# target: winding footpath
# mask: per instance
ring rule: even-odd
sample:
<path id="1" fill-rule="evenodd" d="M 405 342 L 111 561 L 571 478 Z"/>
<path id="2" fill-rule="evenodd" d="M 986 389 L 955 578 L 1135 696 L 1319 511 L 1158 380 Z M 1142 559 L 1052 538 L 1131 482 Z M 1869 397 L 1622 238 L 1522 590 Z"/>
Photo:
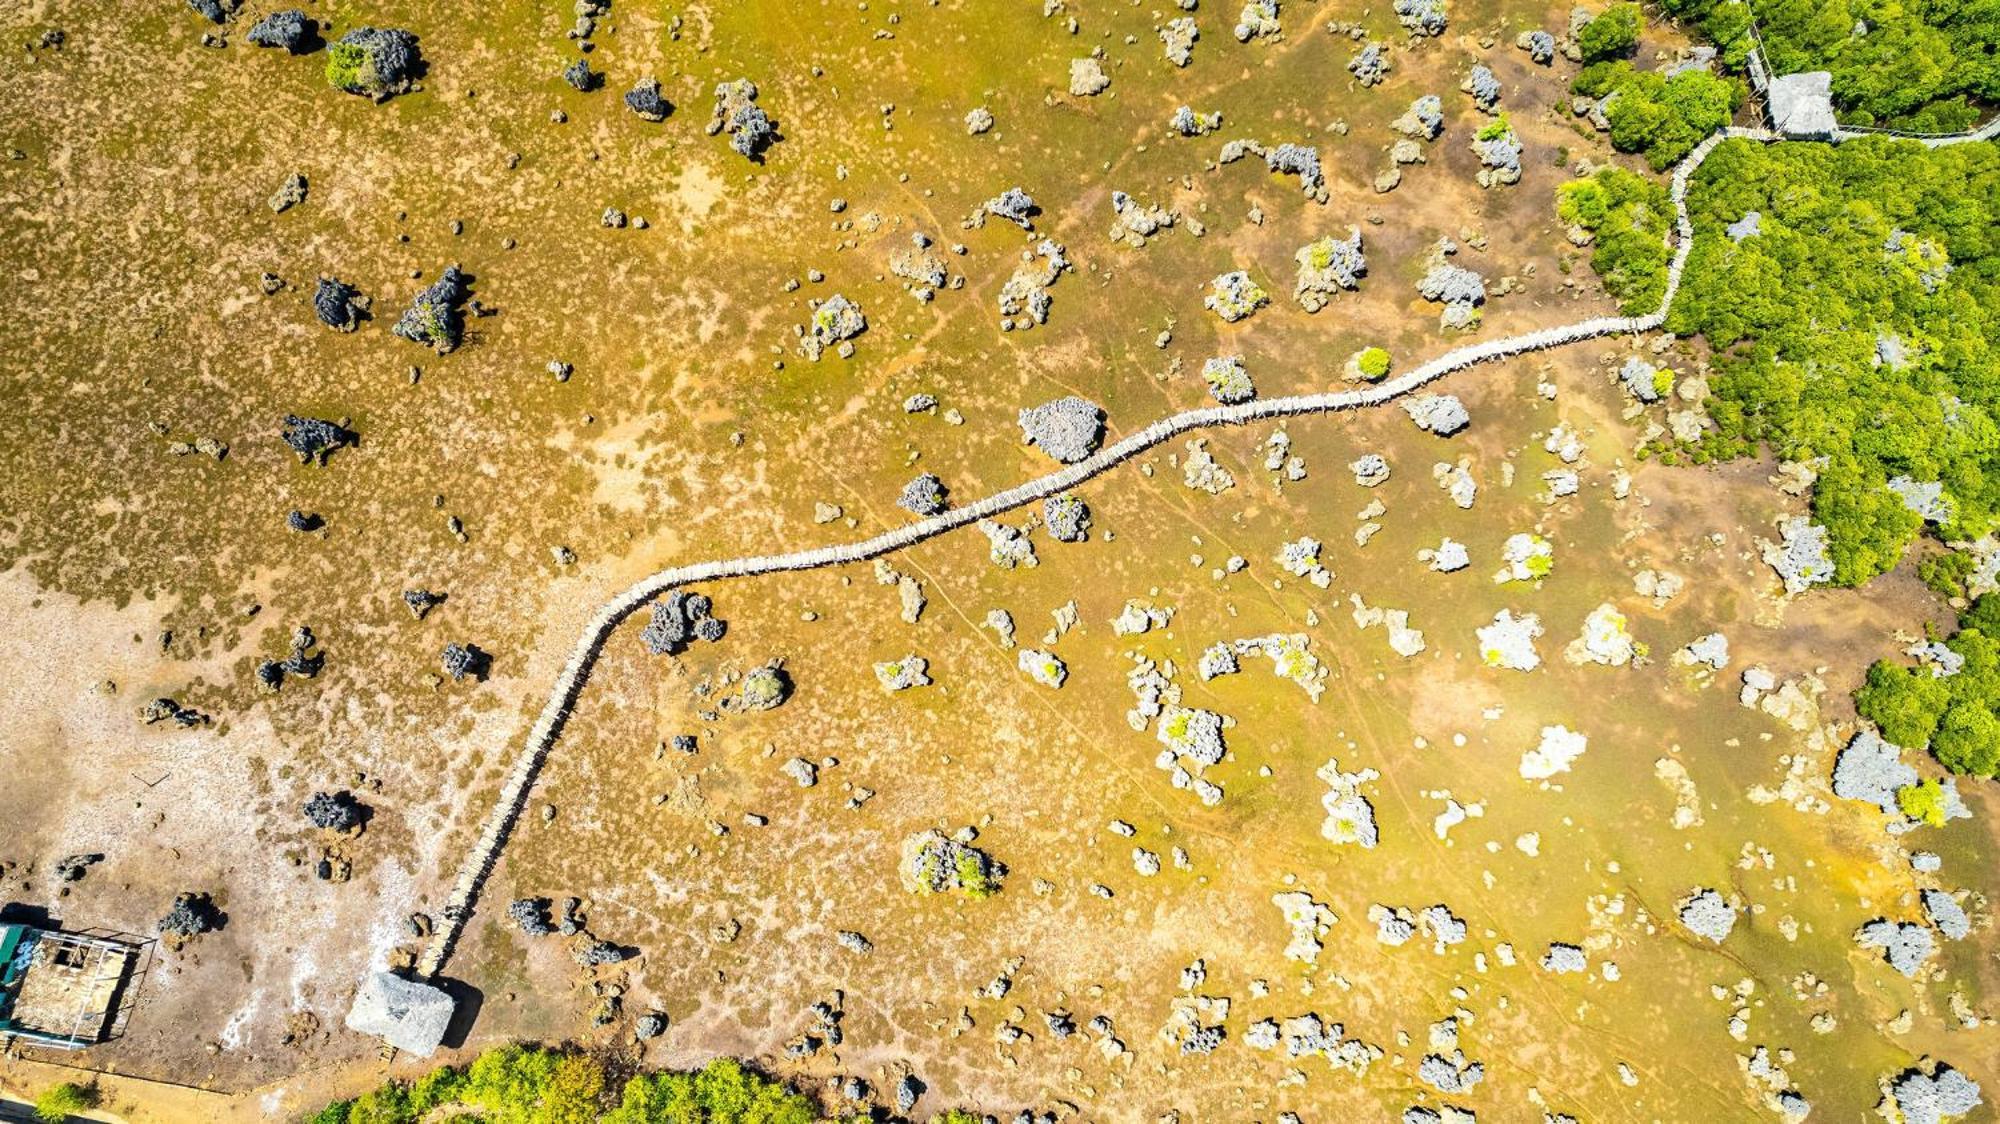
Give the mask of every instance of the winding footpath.
<path id="1" fill-rule="evenodd" d="M 586 626 L 512 766 L 455 883 L 417 968 L 420 979 L 441 973 L 519 817 L 544 762 L 560 736 L 603 647 L 620 623 L 666 590 L 699 583 L 865 562 L 1065 491 L 1182 434 L 1204 429 L 1384 405 L 1452 373 L 1485 363 L 1598 338 L 1656 330 L 1664 323 L 1692 248 L 1694 231 L 1684 202 L 1692 175 L 1715 147 L 1728 138 L 1772 142 L 1786 138 L 1765 129 L 1733 127 L 1711 135 L 1687 155 L 1672 173 L 1670 196 L 1675 210 L 1676 242 L 1659 308 L 1640 317 L 1602 317 L 1457 348 L 1383 384 L 1355 390 L 1271 398 L 1182 412 L 1160 420 L 1074 464 L 963 506 L 854 543 L 786 553 L 696 563 L 662 570 L 639 581 L 602 606 Z M 1941 137 L 1888 133 L 1935 147 L 2000 136 L 2000 116 L 1977 131 Z M 1842 129 L 1834 140 L 1882 134 Z"/>

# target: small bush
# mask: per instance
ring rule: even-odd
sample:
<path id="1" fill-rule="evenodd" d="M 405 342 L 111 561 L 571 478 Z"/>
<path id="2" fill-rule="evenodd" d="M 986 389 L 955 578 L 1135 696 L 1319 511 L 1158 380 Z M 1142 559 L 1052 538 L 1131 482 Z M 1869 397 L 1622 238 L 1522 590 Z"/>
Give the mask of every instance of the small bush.
<path id="1" fill-rule="evenodd" d="M 71 1116 L 96 1106 L 99 1100 L 99 1094 L 95 1086 L 84 1086 L 69 1081 L 50 1087 L 39 1096 L 34 1103 L 34 1112 L 39 1119 L 50 1124 L 62 1124 Z"/>
<path id="2" fill-rule="evenodd" d="M 326 79 L 331 86 L 344 92 L 355 93 L 363 92 L 365 88 L 364 71 L 369 64 L 367 52 L 360 45 L 336 42 L 329 46 L 325 71 Z"/>

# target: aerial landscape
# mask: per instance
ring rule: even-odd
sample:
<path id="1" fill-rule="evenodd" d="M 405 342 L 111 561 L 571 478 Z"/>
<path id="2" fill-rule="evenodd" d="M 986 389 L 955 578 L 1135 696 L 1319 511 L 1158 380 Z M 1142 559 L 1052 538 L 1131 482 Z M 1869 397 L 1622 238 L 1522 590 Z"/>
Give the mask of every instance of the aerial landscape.
<path id="1" fill-rule="evenodd" d="M 0 12 L 12 59 L 0 95 L 0 1019 L 0 1120 L 921 1123 L 2000 1121 L 2000 0 L 1155 0 L 792 0 L 788 3 L 24 0 Z"/>

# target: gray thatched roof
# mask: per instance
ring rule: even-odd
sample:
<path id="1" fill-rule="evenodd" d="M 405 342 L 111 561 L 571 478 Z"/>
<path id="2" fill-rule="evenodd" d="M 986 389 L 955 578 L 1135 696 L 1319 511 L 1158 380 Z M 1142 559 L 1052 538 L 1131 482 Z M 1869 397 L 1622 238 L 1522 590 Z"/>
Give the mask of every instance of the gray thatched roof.
<path id="1" fill-rule="evenodd" d="M 345 1021 L 350 1029 L 381 1038 L 398 1049 L 423 1057 L 429 1057 L 440 1043 L 455 1011 L 455 1001 L 443 989 L 385 971 L 371 972 L 361 983 Z"/>
<path id="2" fill-rule="evenodd" d="M 1830 72 L 1817 71 L 1784 75 L 1772 80 L 1768 97 L 1773 123 L 1777 130 L 1788 136 L 1822 138 L 1831 136 L 1837 125 L 1831 104 Z"/>

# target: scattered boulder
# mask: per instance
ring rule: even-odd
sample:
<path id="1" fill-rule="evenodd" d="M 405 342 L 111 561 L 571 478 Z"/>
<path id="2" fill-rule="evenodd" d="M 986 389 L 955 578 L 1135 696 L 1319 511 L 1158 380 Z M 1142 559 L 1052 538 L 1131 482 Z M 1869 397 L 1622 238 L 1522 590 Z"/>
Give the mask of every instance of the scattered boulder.
<path id="1" fill-rule="evenodd" d="M 1220 356 L 1205 360 L 1202 370 L 1202 376 L 1215 400 L 1220 403 L 1227 405 L 1248 401 L 1255 397 L 1255 389 L 1240 356 Z"/>
<path id="2" fill-rule="evenodd" d="M 281 437 L 299 457 L 302 463 L 323 466 L 332 451 L 359 444 L 358 434 L 332 421 L 287 414 L 282 421 Z"/>
<path id="3" fill-rule="evenodd" d="M 462 318 L 460 307 L 469 295 L 469 278 L 456 263 L 446 267 L 437 280 L 419 292 L 391 330 L 397 336 L 412 342 L 432 347 L 440 355 L 447 354 L 460 344 L 462 333 Z"/>
<path id="4" fill-rule="evenodd" d="M 1482 111 L 1490 114 L 1496 111 L 1502 89 L 1500 81 L 1490 68 L 1482 64 L 1474 64 L 1460 88 L 1471 96 L 1476 107 Z"/>
<path id="5" fill-rule="evenodd" d="M 1457 396 L 1426 393 L 1405 398 L 1402 403 L 1403 408 L 1419 429 L 1441 437 L 1447 437 L 1465 428 L 1470 422 L 1469 414 Z"/>
<path id="6" fill-rule="evenodd" d="M 1476 630 L 1482 661 L 1490 667 L 1529 671 L 1539 666 L 1540 660 L 1533 641 L 1544 633 L 1538 615 L 1531 613 L 1515 616 L 1511 610 L 1503 609 L 1496 614 L 1493 622 Z"/>
<path id="7" fill-rule="evenodd" d="M 1170 128 L 1183 137 L 1192 137 L 1204 135 L 1220 127 L 1222 116 L 1219 111 L 1205 114 L 1197 114 L 1190 106 L 1182 105 L 1176 109 L 1169 122 Z"/>
<path id="8" fill-rule="evenodd" d="M 1936 946 L 1931 928 L 1912 922 L 1893 922 L 1883 918 L 1865 923 L 1856 934 L 1856 942 L 1865 948 L 1879 948 L 1885 960 L 1903 976 L 1914 978 Z"/>
<path id="9" fill-rule="evenodd" d="M 927 674 L 928 661 L 922 657 L 910 653 L 900 659 L 874 664 L 874 671 L 879 683 L 886 691 L 899 692 L 913 687 L 930 685 L 932 681 Z"/>
<path id="10" fill-rule="evenodd" d="M 90 867 L 104 860 L 105 855 L 101 853 L 80 853 L 64 856 L 53 865 L 52 874 L 58 883 L 71 883 L 81 881 Z"/>
<path id="11" fill-rule="evenodd" d="M 1032 217 L 1040 212 L 1032 197 L 1018 187 L 1013 187 L 986 201 L 982 208 L 985 214 L 1012 222 L 1026 230 L 1032 230 Z"/>
<path id="12" fill-rule="evenodd" d="M 1484 188 L 1519 183 L 1522 171 L 1520 160 L 1524 148 L 1507 117 L 1503 115 L 1476 133 L 1471 148 L 1480 159 L 1482 167 L 1476 175 L 1477 182 Z"/>
<path id="13" fill-rule="evenodd" d="M 1246 0 L 1239 14 L 1238 21 L 1231 30 L 1238 42 L 1248 42 L 1255 38 L 1279 38 L 1282 30 L 1279 20 L 1279 5 L 1277 0 Z"/>
<path id="14" fill-rule="evenodd" d="M 334 792 L 315 792 L 303 806 L 303 815 L 314 827 L 337 832 L 346 832 L 360 825 L 364 818 L 364 809 L 347 790 Z"/>
<path id="15" fill-rule="evenodd" d="M 1587 737 L 1562 725 L 1542 726 L 1539 745 L 1523 754 L 1519 764 L 1519 774 L 1526 780 L 1547 780 L 1561 773 L 1569 772 L 1572 764 L 1587 750 Z"/>
<path id="16" fill-rule="evenodd" d="M 1076 396 L 1067 396 L 1036 407 L 1020 410 L 1018 418 L 1024 441 L 1039 448 L 1059 462 L 1067 464 L 1084 460 L 1096 450 L 1104 432 L 1104 411 L 1095 404 Z"/>
<path id="17" fill-rule="evenodd" d="M 256 23 L 246 35 L 247 42 L 260 47 L 281 48 L 293 55 L 309 53 L 319 45 L 316 22 L 297 9 L 285 9 L 268 14 Z"/>
<path id="18" fill-rule="evenodd" d="M 362 27 L 348 32 L 329 49 L 325 72 L 329 84 L 344 92 L 370 97 L 378 102 L 413 90 L 424 69 L 417 36 L 406 30 Z"/>
<path id="19" fill-rule="evenodd" d="M 1831 786 L 1835 796 L 1874 803 L 1887 814 L 1900 820 L 1902 815 L 1896 793 L 1899 789 L 1918 783 L 1921 774 L 1914 768 L 1901 760 L 1901 748 L 1883 739 L 1874 730 L 1865 728 L 1858 731 L 1837 756 L 1831 777 Z"/>
<path id="20" fill-rule="evenodd" d="M 1068 492 L 1045 498 L 1042 509 L 1042 518 L 1052 537 L 1061 542 L 1079 542 L 1087 539 L 1091 520 L 1090 510 L 1083 500 Z"/>
<path id="21" fill-rule="evenodd" d="M 241 0 L 187 0 L 188 7 L 211 22 L 218 25 L 225 23 L 234 13 Z"/>
<path id="22" fill-rule="evenodd" d="M 420 621 L 426 617 L 429 611 L 444 602 L 448 598 L 445 594 L 419 589 L 404 590 L 400 597 L 414 617 Z"/>
<path id="23" fill-rule="evenodd" d="M 746 78 L 720 83 L 714 90 L 715 105 L 705 132 L 712 136 L 726 130 L 730 137 L 731 148 L 754 163 L 761 163 L 764 151 L 779 138 L 773 121 L 757 103 L 758 88 Z"/>
<path id="24" fill-rule="evenodd" d="M 1447 0 L 1394 0 L 1394 10 L 1400 23 L 1415 35 L 1440 36 L 1447 26 Z"/>
<path id="25" fill-rule="evenodd" d="M 1797 595 L 1816 585 L 1832 581 L 1835 575 L 1835 566 L 1830 554 L 1828 528 L 1814 523 L 1805 515 L 1793 515 L 1780 522 L 1780 540 L 1777 544 L 1764 543 L 1763 558 L 1781 577 L 1787 595 Z"/>
<path id="26" fill-rule="evenodd" d="M 579 92 L 592 92 L 603 84 L 603 75 L 590 67 L 587 59 L 578 58 L 562 71 L 562 78 L 570 87 Z"/>
<path id="27" fill-rule="evenodd" d="M 926 517 L 941 514 L 948 506 L 947 489 L 937 475 L 925 473 L 911 480 L 902 490 L 897 501 L 898 506 L 916 515 Z"/>
<path id="28" fill-rule="evenodd" d="M 653 655 L 678 655 L 696 640 L 712 642 L 720 640 L 726 631 L 726 623 L 713 615 L 713 601 L 707 595 L 672 589 L 653 603 L 651 619 L 641 633 L 641 640 Z"/>
<path id="29" fill-rule="evenodd" d="M 1946 1118 L 1968 1114 L 1983 1103 L 1979 1085 L 1948 1065 L 1935 1062 L 1929 1074 L 1919 1067 L 1913 1067 L 1887 1080 L 1886 1100 L 1892 1103 L 1903 1124 L 1938 1124 Z"/>
<path id="30" fill-rule="evenodd" d="M 1301 247 L 1295 254 L 1297 269 L 1294 296 L 1307 312 L 1317 312 L 1342 290 L 1356 290 L 1367 269 L 1366 258 L 1362 248 L 1362 235 L 1357 226 L 1350 226 L 1347 238 L 1343 240 L 1326 235 Z"/>
<path id="31" fill-rule="evenodd" d="M 354 331 L 365 316 L 369 305 L 368 299 L 357 289 L 335 278 L 323 275 L 319 278 L 312 303 L 315 314 L 321 323 L 337 331 L 348 332 Z"/>
<path id="32" fill-rule="evenodd" d="M 1049 652 L 1037 649 L 1023 648 L 1017 654 L 1017 667 L 1035 681 L 1051 688 L 1061 688 L 1067 677 L 1067 666 L 1060 658 Z"/>
<path id="33" fill-rule="evenodd" d="M 157 929 L 164 936 L 177 941 L 185 941 L 222 927 L 223 917 L 207 893 L 183 892 L 176 897 L 168 913 L 158 922 Z"/>
<path id="34" fill-rule="evenodd" d="M 1581 946 L 1559 942 L 1552 942 L 1540 960 L 1541 967 L 1553 974 L 1581 973 L 1587 970 L 1587 958 Z"/>
<path id="35" fill-rule="evenodd" d="M 1699 888 L 1681 901 L 1677 908 L 1677 915 L 1682 925 L 1695 934 L 1714 943 L 1721 944 L 1729 934 L 1737 920 L 1737 910 L 1713 888 Z"/>
<path id="36" fill-rule="evenodd" d="M 1940 889 L 1926 888 L 1919 895 L 1927 918 L 1946 939 L 1957 940 L 1965 938 L 1970 932 L 1970 922 L 1962 907 L 1950 893 Z"/>
<path id="37" fill-rule="evenodd" d="M 1531 61 L 1537 65 L 1546 66 L 1552 65 L 1556 50 L 1556 42 L 1554 36 L 1545 30 L 1538 29 L 1521 33 L 1516 40 L 1516 46 L 1529 53 Z"/>
<path id="38" fill-rule="evenodd" d="M 508 914 L 527 935 L 534 936 L 551 935 L 557 931 L 550 917 L 551 900 L 547 898 L 532 897 L 514 900 L 508 907 Z"/>
<path id="39" fill-rule="evenodd" d="M 1403 135 L 1420 140 L 1435 140 L 1443 129 L 1443 110 L 1441 97 L 1426 94 L 1415 99 L 1405 113 L 1391 123 L 1392 128 Z"/>
<path id="40" fill-rule="evenodd" d="M 1448 330 L 1469 330 L 1478 326 L 1481 320 L 1480 306 L 1484 304 L 1487 296 L 1483 277 L 1475 271 L 1449 263 L 1444 258 L 1456 249 L 1448 243 L 1441 243 L 1432 256 L 1432 265 L 1416 285 L 1420 294 L 1425 300 L 1444 305 L 1440 315 L 1440 326 Z"/>
<path id="41" fill-rule="evenodd" d="M 764 711 L 777 708 L 790 698 L 793 690 L 792 680 L 781 664 L 775 662 L 753 670 L 743 678 L 737 697 L 737 705 L 744 711 Z"/>
<path id="42" fill-rule="evenodd" d="M 662 96 L 660 84 L 656 78 L 648 76 L 635 84 L 633 88 L 624 95 L 623 101 L 630 111 L 642 119 L 651 122 L 662 122 L 672 112 L 673 106 Z"/>
<path id="43" fill-rule="evenodd" d="M 1180 17 L 1170 21 L 1157 32 L 1163 44 L 1166 59 L 1178 67 L 1185 67 L 1191 62 L 1193 45 L 1199 38 L 1199 31 L 1195 20 L 1191 17 Z"/>
<path id="44" fill-rule="evenodd" d="M 1370 488 L 1375 487 L 1387 481 L 1391 471 L 1388 462 L 1379 454 L 1369 453 L 1350 463 L 1350 468 L 1358 485 Z"/>
<path id="45" fill-rule="evenodd" d="M 1347 69 L 1363 87 L 1372 87 L 1384 80 L 1393 67 L 1385 45 L 1379 42 L 1369 41 L 1347 62 Z"/>
<path id="46" fill-rule="evenodd" d="M 973 899 L 986 898 L 999 891 L 1007 871 L 1005 866 L 966 840 L 950 837 L 936 830 L 926 830 L 904 839 L 901 850 L 902 881 L 905 889 L 918 894 L 958 893 Z"/>
<path id="47" fill-rule="evenodd" d="M 483 681 L 490 669 L 491 657 L 475 645 L 451 643 L 444 646 L 441 655 L 441 665 L 444 672 L 454 681 L 461 681 L 469 675 L 477 681 Z"/>
<path id="48" fill-rule="evenodd" d="M 1747 211 L 1740 219 L 1725 226 L 1725 234 L 1733 242 L 1740 242 L 1745 238 L 1757 236 L 1762 233 L 1761 223 L 1762 217 L 1760 211 Z"/>
<path id="49" fill-rule="evenodd" d="M 1274 173 L 1299 176 L 1302 193 L 1319 202 L 1326 202 L 1327 195 L 1318 148 L 1292 143 L 1284 143 L 1266 151 L 1264 155 L 1268 169 Z"/>
<path id="50" fill-rule="evenodd" d="M 1105 74 L 1101 63 L 1097 58 L 1088 56 L 1070 60 L 1068 89 L 1071 96 L 1088 97 L 1097 95 L 1110 86 L 1110 78 Z"/>
<path id="51" fill-rule="evenodd" d="M 292 172 L 268 200 L 268 205 L 274 213 L 281 213 L 304 202 L 308 195 L 308 181 L 302 173 Z"/>
<path id="52" fill-rule="evenodd" d="M 1246 271 L 1236 270 L 1219 275 L 1211 282 L 1210 293 L 1204 297 L 1203 306 L 1214 312 L 1226 322 L 1235 322 L 1246 318 L 1268 302 L 1268 293 L 1251 280 Z"/>
<path id="53" fill-rule="evenodd" d="M 969 135 L 979 135 L 989 131 L 994 127 L 995 121 L 993 114 L 986 107 L 977 107 L 967 113 L 964 120 L 966 130 Z"/>

